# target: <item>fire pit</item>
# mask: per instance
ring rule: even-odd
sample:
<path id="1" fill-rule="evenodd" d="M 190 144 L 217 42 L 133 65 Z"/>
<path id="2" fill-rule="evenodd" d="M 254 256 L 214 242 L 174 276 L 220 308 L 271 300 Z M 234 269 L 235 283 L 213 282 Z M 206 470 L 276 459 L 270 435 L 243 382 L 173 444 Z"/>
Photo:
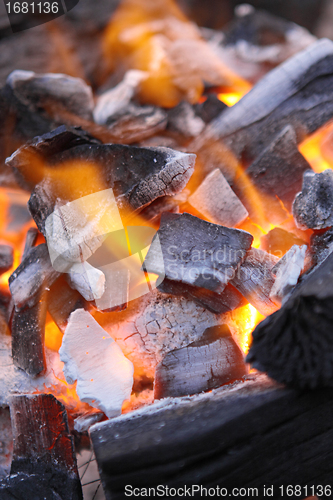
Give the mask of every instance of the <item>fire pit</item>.
<path id="1" fill-rule="evenodd" d="M 12 37 L 6 26 L 1 43 L 13 54 L 50 39 L 50 46 L 37 50 L 29 65 L 7 62 L 0 92 L 0 202 L 3 216 L 0 231 L 1 404 L 0 419 L 0 498 L 70 500 L 115 499 L 129 496 L 283 498 L 332 498 L 333 349 L 332 345 L 333 207 L 332 87 L 333 79 L 333 41 L 316 38 L 300 26 L 247 5 L 238 6 L 233 20 L 223 31 L 196 26 L 172 0 L 158 2 L 125 0 L 89 11 L 88 5 L 66 5 L 67 15 L 48 22 L 32 13 L 11 18 Z M 56 46 L 59 56 L 54 63 L 51 52 Z M 82 34 L 82 18 L 88 24 Z"/>

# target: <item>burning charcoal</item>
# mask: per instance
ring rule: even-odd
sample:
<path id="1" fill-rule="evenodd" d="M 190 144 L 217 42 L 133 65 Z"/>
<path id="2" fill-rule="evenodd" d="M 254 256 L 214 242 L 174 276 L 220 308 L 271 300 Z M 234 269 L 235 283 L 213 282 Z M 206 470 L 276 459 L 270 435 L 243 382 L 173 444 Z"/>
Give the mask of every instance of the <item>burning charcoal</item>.
<path id="1" fill-rule="evenodd" d="M 206 100 L 202 103 L 195 105 L 195 112 L 206 124 L 209 123 L 219 115 L 223 111 L 229 107 L 224 103 L 214 94 L 208 94 Z"/>
<path id="2" fill-rule="evenodd" d="M 99 144 L 99 141 L 78 127 L 70 127 L 63 125 L 50 132 L 36 137 L 26 144 L 22 146 L 16 151 L 6 160 L 6 164 L 13 169 L 17 181 L 22 188 L 30 190 L 34 188 L 37 182 L 42 180 L 43 172 L 39 173 L 39 176 L 31 178 L 30 170 L 34 169 L 34 174 L 36 174 L 35 163 L 37 161 L 46 162 L 52 158 L 55 153 L 69 149 L 78 145 L 87 144 Z"/>
<path id="3" fill-rule="evenodd" d="M 7 80 L 7 85 L 11 90 L 18 107 L 21 111 L 23 120 L 31 120 L 31 115 L 37 113 L 43 116 L 44 119 L 56 119 L 61 120 L 61 108 L 72 114 L 85 119 L 91 119 L 94 105 L 92 90 L 82 79 L 71 77 L 67 75 L 51 73 L 43 74 L 39 74 L 29 71 L 16 70 L 10 74 Z M 23 117 L 23 111 L 28 115 Z"/>
<path id="4" fill-rule="evenodd" d="M 15 305 L 16 310 L 19 311 L 27 307 L 31 307 L 37 304 L 40 299 L 41 295 L 44 290 L 52 285 L 59 276 L 59 273 L 52 267 L 46 243 L 31 249 L 19 266 L 9 278 L 9 286 Z"/>
<path id="5" fill-rule="evenodd" d="M 0 408 L 0 472 L 0 481 L 4 478 L 9 475 L 12 456 L 13 440 L 10 415 L 8 406 L 4 408 Z M 1 492 L 1 486 L 0 489 Z"/>
<path id="6" fill-rule="evenodd" d="M 195 192 L 189 197 L 188 202 L 207 219 L 214 223 L 229 227 L 233 227 L 238 225 L 248 217 L 248 212 L 244 206 L 233 191 L 220 170 L 216 169 L 208 175 Z"/>
<path id="7" fill-rule="evenodd" d="M 119 142 L 123 142 L 128 144 L 141 141 L 148 138 L 165 129 L 167 124 L 167 114 L 163 109 L 152 106 L 140 106 L 131 102 L 124 111 L 109 117 L 107 124 L 108 130 L 112 133 L 115 138 L 119 138 Z"/>
<path id="8" fill-rule="evenodd" d="M 193 286 L 187 285 L 174 281 L 165 278 L 158 287 L 158 290 L 163 293 L 182 296 L 195 302 L 210 311 L 216 314 L 222 314 L 236 309 L 245 305 L 247 302 L 244 298 L 235 288 L 228 284 L 221 294 L 216 293 L 206 289 Z"/>
<path id="9" fill-rule="evenodd" d="M 333 171 L 329 169 L 321 173 L 307 172 L 304 175 L 302 190 L 296 197 L 293 206 L 293 213 L 296 224 L 301 229 L 323 229 L 333 225 Z"/>
<path id="10" fill-rule="evenodd" d="M 159 399 L 167 397 L 177 397 L 195 394 L 213 389 L 241 378 L 247 374 L 243 353 L 235 342 L 227 325 L 222 325 L 206 329 L 201 339 L 183 348 L 172 351 L 166 355 L 156 369 L 154 388 L 154 399 Z"/>
<path id="11" fill-rule="evenodd" d="M 87 311 L 80 309 L 72 313 L 64 335 L 62 345 L 59 351 L 60 359 L 65 363 L 64 372 L 67 382 L 72 384 L 77 380 L 77 393 L 82 402 L 86 402 L 100 409 L 110 418 L 120 414 L 123 402 L 130 397 L 133 383 L 133 365 L 123 354 L 118 345 Z"/>
<path id="12" fill-rule="evenodd" d="M 267 371 L 268 375 L 279 382 L 299 388 L 314 388 L 333 385 L 332 317 L 332 307 L 333 293 L 332 289 L 333 263 L 333 256 L 331 253 L 317 269 L 303 279 L 281 309 L 258 325 L 253 334 L 253 340 L 247 361 L 260 371 Z"/>
<path id="13" fill-rule="evenodd" d="M 166 212 L 171 213 L 179 213 L 179 206 L 180 202 L 174 197 L 169 196 L 167 197 L 163 197 L 159 198 L 153 202 L 148 206 L 140 213 L 140 217 L 142 217 L 147 221 L 155 224 L 155 223 L 159 225 L 162 214 Z"/>
<path id="14" fill-rule="evenodd" d="M 72 288 L 76 289 L 88 302 L 96 299 L 100 299 L 104 294 L 105 290 L 105 277 L 102 271 L 92 266 L 87 262 L 83 262 L 81 263 L 73 264 L 68 273 L 68 282 Z"/>
<path id="15" fill-rule="evenodd" d="M 160 228 L 152 243 L 145 260 L 145 268 L 149 271 L 172 280 L 210 290 L 219 293 L 223 291 L 226 285 L 232 278 L 235 271 L 244 259 L 251 245 L 253 238 L 249 233 L 212 224 L 186 213 L 179 215 L 175 215 L 171 218 L 162 218 Z"/>
<path id="16" fill-rule="evenodd" d="M 313 260 L 315 265 L 319 265 L 332 253 L 333 249 L 333 229 L 331 228 L 327 230 L 328 231 L 312 234 L 310 241 L 310 246 L 309 248 L 312 260 Z"/>
<path id="17" fill-rule="evenodd" d="M 333 101 L 329 90 L 332 79 L 333 41 L 324 39 L 314 43 L 273 70 L 257 83 L 255 87 L 236 104 L 225 111 L 208 126 L 203 134 L 192 145 L 191 150 L 197 152 L 199 156 L 200 163 L 209 165 L 209 171 L 217 167 L 221 169 L 228 181 L 233 180 L 237 171 L 238 163 L 241 158 L 249 163 L 255 160 L 271 142 L 273 137 L 287 125 L 291 125 L 295 130 L 298 143 L 333 117 Z"/>
<path id="18" fill-rule="evenodd" d="M 301 190 L 304 172 L 312 169 L 303 156 L 298 152 L 295 132 L 291 126 L 286 126 L 275 138 L 272 142 L 246 171 L 240 179 L 236 181 L 236 185 L 241 185 L 242 177 L 246 176 L 247 180 L 251 182 L 251 189 L 255 186 L 263 195 L 269 196 L 269 202 L 266 203 L 264 208 L 267 219 L 274 222 L 274 218 L 280 212 L 283 221 L 286 217 L 286 213 L 284 207 L 291 212 L 293 202 L 297 193 Z M 247 199 L 247 193 L 245 192 L 240 197 L 246 205 Z M 283 209 L 281 206 L 281 200 L 283 204 Z"/>
<path id="19" fill-rule="evenodd" d="M 267 316 L 276 311 L 277 307 L 270 298 L 270 293 L 275 280 L 272 270 L 278 260 L 276 257 L 258 249 L 252 248 L 248 253 L 245 260 L 240 266 L 234 279 L 230 282 L 261 314 Z"/>
<path id="20" fill-rule="evenodd" d="M 280 305 L 285 302 L 288 297 L 297 283 L 300 275 L 304 266 L 305 256 L 307 248 L 306 244 L 301 247 L 294 245 L 277 263 L 272 269 L 272 273 L 276 278 L 270 293 L 270 299 L 278 305 Z"/>
<path id="21" fill-rule="evenodd" d="M 197 136 L 202 132 L 205 127 L 205 123 L 200 117 L 196 115 L 194 108 L 192 107 L 190 103 L 183 101 L 175 107 L 171 109 L 168 113 L 168 121 L 167 130 L 168 130 L 176 135 L 178 140 L 179 135 L 186 139 L 193 138 Z"/>
<path id="22" fill-rule="evenodd" d="M 299 238 L 292 233 L 278 227 L 276 227 L 260 238 L 260 248 L 265 251 L 274 255 L 281 257 L 294 245 L 301 246 L 305 244 L 305 241 Z"/>
<path id="23" fill-rule="evenodd" d="M 113 88 L 107 91 L 98 97 L 95 109 L 94 110 L 94 118 L 95 122 L 101 125 L 105 125 L 108 124 L 109 119 L 115 115 L 122 114 L 127 108 L 135 94 L 141 81 L 147 77 L 147 73 L 137 70 L 129 70 L 125 75 L 121 82 Z"/>
<path id="24" fill-rule="evenodd" d="M 48 296 L 48 310 L 53 320 L 61 331 L 64 333 L 66 326 L 67 326 L 69 317 L 72 312 L 77 309 L 88 308 L 87 304 L 78 291 L 74 290 L 68 285 L 63 276 L 62 276 L 51 286 Z"/>
<path id="25" fill-rule="evenodd" d="M 126 308 L 128 303 L 129 297 L 130 270 L 128 269 L 120 263 L 114 263 L 109 270 L 103 266 L 103 270 L 105 277 L 105 291 L 101 298 L 95 301 L 98 310 L 106 312 L 120 311 Z"/>
<path id="26" fill-rule="evenodd" d="M 12 267 L 13 263 L 13 249 L 11 246 L 7 245 L 0 245 L 0 274 L 2 274 L 9 270 Z"/>
<path id="27" fill-rule="evenodd" d="M 17 475 L 22 478 L 22 482 L 27 491 L 27 498 L 34 498 L 37 492 L 38 498 L 82 500 L 82 493 L 75 456 L 73 439 L 69 431 L 67 415 L 64 406 L 51 394 L 38 395 L 21 395 L 13 396 L 10 405 L 14 443 L 14 450 L 11 468 L 11 479 Z M 28 476 L 33 475 L 34 485 L 24 480 L 24 474 Z M 39 489 L 41 485 L 43 494 Z"/>
<path id="28" fill-rule="evenodd" d="M 91 426 L 98 422 L 99 422 L 105 418 L 105 416 L 103 412 L 96 411 L 94 412 L 89 412 L 78 417 L 74 420 L 74 430 L 75 430 L 80 433 L 85 432 L 87 432 Z"/>

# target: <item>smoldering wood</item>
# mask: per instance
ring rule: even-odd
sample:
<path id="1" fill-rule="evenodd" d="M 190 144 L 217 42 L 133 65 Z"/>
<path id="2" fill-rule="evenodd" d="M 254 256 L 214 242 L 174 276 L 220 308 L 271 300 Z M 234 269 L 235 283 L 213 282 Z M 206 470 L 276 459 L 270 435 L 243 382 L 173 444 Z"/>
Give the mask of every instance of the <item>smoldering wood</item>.
<path id="1" fill-rule="evenodd" d="M 276 311 L 277 307 L 270 298 L 270 293 L 275 280 L 272 273 L 272 269 L 278 261 L 278 258 L 259 249 L 253 248 L 248 252 L 244 261 L 236 272 L 235 276 L 230 283 L 263 315 L 267 316 Z"/>
<path id="2" fill-rule="evenodd" d="M 184 212 L 182 215 L 164 216 L 161 220 L 161 227 L 154 238 L 145 260 L 145 267 L 148 271 L 164 276 L 168 279 L 210 290 L 214 292 L 222 292 L 237 268 L 245 258 L 246 252 L 250 249 L 253 239 L 252 235 L 243 231 L 228 228 L 207 222 Z"/>
<path id="3" fill-rule="evenodd" d="M 282 383 L 302 389 L 308 388 L 313 389 L 320 387 L 333 385 L 333 377 L 332 330 L 331 326 L 333 319 L 332 311 L 333 289 L 332 285 L 333 267 L 333 255 L 329 255 L 324 262 L 308 275 L 304 275 L 292 294 L 282 308 L 257 326 L 252 335 L 253 341 L 247 358 L 248 362 L 261 371 L 266 371 L 269 376 Z"/>
<path id="4" fill-rule="evenodd" d="M 41 295 L 45 289 L 50 287 L 60 275 L 52 266 L 48 252 L 47 245 L 43 243 L 31 249 L 27 255 L 9 279 L 9 286 L 15 305 L 16 310 L 19 311 L 27 307 L 32 307 L 36 305 L 40 299 Z"/>
<path id="5" fill-rule="evenodd" d="M 307 172 L 304 175 L 302 188 L 300 193 L 296 197 L 293 204 L 293 214 L 297 227 L 304 230 L 309 229 L 314 229 L 318 230 L 327 228 L 333 225 L 333 172 L 329 169 L 321 173 Z"/>
<path id="6" fill-rule="evenodd" d="M 240 158 L 250 164 L 269 145 L 273 137 L 287 125 L 291 125 L 296 132 L 297 143 L 301 142 L 307 135 L 312 133 L 333 117 L 333 103 L 329 90 L 333 76 L 332 75 L 333 42 L 324 38 L 314 43 L 270 72 L 256 84 L 254 88 L 240 100 L 237 104 L 226 110 L 208 126 L 205 132 L 192 144 L 191 151 L 196 151 L 201 165 L 207 165 L 203 173 L 219 167 L 229 182 L 234 179 Z"/>
<path id="7" fill-rule="evenodd" d="M 196 394 L 214 389 L 242 378 L 248 373 L 244 360 L 244 355 L 232 336 L 229 327 L 224 324 L 207 329 L 199 340 L 183 348 L 169 352 L 156 367 L 154 386 L 154 398 L 159 399 L 170 397 L 177 397 Z"/>
<path id="8" fill-rule="evenodd" d="M 192 300 L 199 305 L 216 314 L 222 314 L 234 310 L 247 304 L 246 300 L 232 285 L 228 284 L 220 294 L 206 289 L 184 284 L 165 278 L 164 279 L 161 284 L 157 287 L 160 292 L 178 296 L 182 296 L 190 300 Z"/>
<path id="9" fill-rule="evenodd" d="M 220 169 L 216 169 L 207 176 L 193 194 L 188 198 L 188 203 L 210 221 L 216 224 L 228 227 L 234 227 L 240 224 L 247 218 L 249 214 L 245 207 L 230 186 L 224 177 Z"/>
<path id="10" fill-rule="evenodd" d="M 12 267 L 14 258 L 14 254 L 13 249 L 11 246 L 2 244 L 4 245 L 0 245 L 0 274 L 2 274 L 9 270 Z"/>
<path id="11" fill-rule="evenodd" d="M 265 251 L 274 255 L 281 257 L 294 245 L 303 246 L 306 242 L 291 232 L 285 230 L 279 227 L 275 227 L 266 234 L 260 238 L 260 248 Z"/>
<path id="12" fill-rule="evenodd" d="M 248 381 L 214 390 L 210 393 L 192 397 L 166 399 L 129 415 L 124 415 L 108 422 L 97 424 L 89 430 L 93 444 L 105 493 L 108 500 L 122 498 L 126 483 L 140 488 L 155 487 L 160 483 L 172 487 L 180 487 L 199 484 L 207 488 L 217 486 L 228 488 L 258 487 L 258 499 L 264 500 L 263 485 L 272 484 L 277 489 L 283 484 L 315 486 L 331 479 L 331 469 L 327 466 L 333 458 L 330 442 L 332 435 L 331 424 L 333 393 L 332 389 L 322 389 L 315 392 L 299 392 L 281 387 L 263 375 L 253 375 Z"/>
<path id="13" fill-rule="evenodd" d="M 21 478 L 22 489 L 29 499 L 37 493 L 45 498 L 55 499 L 82 500 L 82 492 L 77 467 L 73 439 L 69 431 L 67 414 L 63 405 L 51 394 L 41 394 L 39 395 L 21 395 L 13 396 L 10 405 L 14 444 L 13 460 L 11 467 L 11 476 L 0 486 L 3 494 L 11 498 L 11 493 L 15 493 L 15 498 L 23 498 L 20 493 L 20 486 L 16 479 L 17 476 Z"/>
<path id="14" fill-rule="evenodd" d="M 217 117 L 223 111 L 229 107 L 219 99 L 215 93 L 211 93 L 207 95 L 206 100 L 202 103 L 196 104 L 194 107 L 196 114 L 207 124 Z"/>
<path id="15" fill-rule="evenodd" d="M 262 194 L 269 197 L 268 201 L 264 203 L 265 216 L 269 220 L 273 222 L 280 219 L 285 220 L 286 216 L 286 211 L 291 212 L 293 202 L 297 193 L 302 189 L 303 175 L 307 170 L 312 170 L 309 164 L 297 149 L 296 135 L 294 129 L 288 125 L 273 139 L 271 143 L 245 171 L 243 175 L 235 181 L 235 188 L 236 192 L 249 211 L 251 219 L 255 221 L 257 206 L 251 206 L 251 196 L 246 187 L 250 181 L 251 189 L 255 186 L 258 190 L 259 195 Z M 244 177 L 246 177 L 247 182 L 245 182 Z"/>
<path id="16" fill-rule="evenodd" d="M 177 138 L 177 141 L 189 139 L 193 138 L 197 136 L 204 130 L 205 126 L 205 122 L 197 115 L 193 106 L 189 102 L 183 101 L 173 108 L 168 111 L 167 129 L 171 134 L 175 134 Z"/>

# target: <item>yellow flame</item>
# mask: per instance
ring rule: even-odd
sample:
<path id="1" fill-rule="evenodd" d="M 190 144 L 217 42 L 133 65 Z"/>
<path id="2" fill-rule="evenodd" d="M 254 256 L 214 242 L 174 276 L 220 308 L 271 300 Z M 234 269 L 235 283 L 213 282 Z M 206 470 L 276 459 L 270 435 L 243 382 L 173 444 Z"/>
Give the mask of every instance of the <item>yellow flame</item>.
<path id="1" fill-rule="evenodd" d="M 300 153 L 304 156 L 311 166 L 316 173 L 320 173 L 324 171 L 333 167 L 333 156 L 331 162 L 324 158 L 322 149 L 323 141 L 327 138 L 329 134 L 333 132 L 333 124 L 331 123 L 321 128 L 316 132 L 307 138 L 299 145 L 299 149 Z"/>
<path id="2" fill-rule="evenodd" d="M 245 94 L 244 92 L 234 92 L 230 93 L 219 93 L 218 96 L 219 100 L 223 102 L 228 106 L 232 106 L 238 102 Z"/>

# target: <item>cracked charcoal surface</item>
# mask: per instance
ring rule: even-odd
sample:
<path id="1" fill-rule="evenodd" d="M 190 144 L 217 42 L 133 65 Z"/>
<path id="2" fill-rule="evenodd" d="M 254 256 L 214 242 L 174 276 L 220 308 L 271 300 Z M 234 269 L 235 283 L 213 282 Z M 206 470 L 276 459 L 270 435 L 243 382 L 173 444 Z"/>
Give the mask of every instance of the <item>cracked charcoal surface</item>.
<path id="1" fill-rule="evenodd" d="M 319 265 L 332 253 L 333 249 L 333 229 L 331 228 L 326 231 L 322 233 L 315 233 L 311 236 L 309 250 L 314 265 Z"/>
<path id="2" fill-rule="evenodd" d="M 297 226 L 301 229 L 321 229 L 329 227 L 333 225 L 333 171 L 329 169 L 321 173 L 306 172 L 304 175 L 302 190 L 296 197 L 293 206 L 293 213 Z"/>
<path id="3" fill-rule="evenodd" d="M 212 224 L 186 213 L 179 215 L 170 216 L 162 218 L 160 228 L 152 243 L 145 260 L 146 269 L 172 280 L 217 292 L 222 292 L 227 284 L 233 276 L 235 271 L 243 260 L 251 246 L 253 237 L 247 232 Z"/>
<path id="4" fill-rule="evenodd" d="M 325 386 L 333 386 L 333 344 L 332 340 L 333 302 L 333 255 L 331 254 L 318 268 L 309 275 L 304 277 L 303 281 L 298 285 L 287 302 L 280 309 L 257 326 L 253 333 L 253 342 L 246 360 L 259 370 L 267 372 L 268 375 L 279 382 L 301 389 L 309 388 L 313 389 Z"/>
<path id="5" fill-rule="evenodd" d="M 185 347 L 169 352 L 157 366 L 154 384 L 154 396 L 156 400 L 167 397 L 177 397 L 195 394 L 213 389 L 241 378 L 247 374 L 247 370 L 242 352 L 235 342 L 227 325 L 221 325 L 206 329 L 201 338 Z"/>

